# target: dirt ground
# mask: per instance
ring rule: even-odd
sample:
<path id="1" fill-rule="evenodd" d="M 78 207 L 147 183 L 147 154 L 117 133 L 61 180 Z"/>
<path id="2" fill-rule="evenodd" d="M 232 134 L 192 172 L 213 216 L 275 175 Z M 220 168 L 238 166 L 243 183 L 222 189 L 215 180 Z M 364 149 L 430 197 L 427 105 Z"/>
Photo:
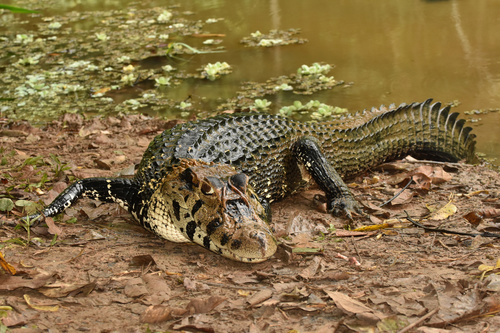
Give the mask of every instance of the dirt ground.
<path id="1" fill-rule="evenodd" d="M 131 174 L 151 139 L 164 129 L 176 124 L 139 116 L 86 120 L 76 115 L 67 115 L 41 128 L 0 120 L 1 172 L 0 197 L 9 197 L 16 204 L 0 216 L 0 332 L 182 332 L 497 332 L 500 325 L 500 244 L 498 238 L 435 232 L 413 226 L 406 218 L 406 213 L 426 227 L 469 233 L 500 233 L 499 174 L 487 167 L 458 164 L 420 163 L 413 160 L 392 163 L 354 178 L 349 184 L 370 215 L 359 219 L 355 227 L 385 224 L 386 228 L 374 227 L 359 231 L 347 230 L 344 220 L 327 215 L 313 204 L 314 188 L 272 205 L 274 228 L 282 243 L 275 257 L 263 263 L 247 264 L 230 261 L 192 244 L 176 244 L 157 238 L 134 223 L 128 213 L 114 204 L 100 204 L 90 200 L 80 200 L 55 223 L 49 218 L 45 224 L 28 228 L 19 224 L 25 200 L 49 202 L 74 178 Z M 395 195 L 412 175 L 414 183 L 391 203 L 381 208 L 377 206 Z"/>

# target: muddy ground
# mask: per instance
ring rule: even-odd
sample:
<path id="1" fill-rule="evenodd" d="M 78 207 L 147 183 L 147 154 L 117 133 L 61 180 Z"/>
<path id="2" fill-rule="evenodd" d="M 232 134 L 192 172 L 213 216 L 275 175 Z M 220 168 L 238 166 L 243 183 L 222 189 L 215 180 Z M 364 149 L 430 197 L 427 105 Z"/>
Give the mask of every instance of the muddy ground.
<path id="1" fill-rule="evenodd" d="M 421 164 L 413 160 L 388 164 L 383 168 L 369 171 L 349 182 L 354 193 L 366 206 L 371 216 L 357 219 L 355 227 L 387 223 L 387 228 L 361 231 L 346 230 L 346 221 L 323 213 L 313 203 L 315 188 L 272 205 L 274 228 L 282 243 L 275 257 L 261 264 L 245 264 L 224 259 L 196 245 L 171 243 L 156 237 L 135 224 L 129 214 L 114 204 L 100 204 L 90 200 L 80 200 L 57 221 L 30 228 L 18 224 L 26 200 L 49 203 L 72 179 L 95 176 L 113 176 L 119 172 L 130 174 L 152 138 L 174 123 L 138 116 L 85 120 L 75 115 L 67 115 L 41 128 L 1 120 L 1 196 L 10 198 L 16 205 L 0 216 L 0 263 L 0 331 L 19 332 L 181 332 L 498 332 L 500 304 L 500 254 L 498 238 L 434 232 L 414 226 L 405 219 L 406 213 L 427 227 L 475 234 L 484 232 L 499 233 L 499 173 L 486 167 L 457 164 Z M 390 204 L 380 208 L 376 207 L 395 195 L 413 174 L 414 183 Z"/>

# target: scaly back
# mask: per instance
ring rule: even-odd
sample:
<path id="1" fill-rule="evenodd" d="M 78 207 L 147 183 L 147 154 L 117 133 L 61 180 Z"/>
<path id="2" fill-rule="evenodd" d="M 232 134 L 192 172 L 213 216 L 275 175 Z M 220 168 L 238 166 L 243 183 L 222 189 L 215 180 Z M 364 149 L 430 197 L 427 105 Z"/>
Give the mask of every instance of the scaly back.
<path id="1" fill-rule="evenodd" d="M 459 113 L 450 113 L 450 106 L 442 108 L 440 103 L 431 104 L 431 99 L 421 103 L 415 103 L 408 105 L 402 105 L 397 108 L 377 115 L 363 124 L 353 127 L 345 126 L 350 122 L 343 122 L 343 129 L 338 129 L 338 122 L 317 123 L 313 125 L 318 138 L 328 159 L 340 174 L 348 177 L 389 160 L 402 157 L 408 154 L 421 158 L 454 162 L 461 160 L 471 163 L 478 161 L 475 154 L 475 135 L 469 132 L 473 129 L 464 126 L 466 120 L 457 118 Z"/>

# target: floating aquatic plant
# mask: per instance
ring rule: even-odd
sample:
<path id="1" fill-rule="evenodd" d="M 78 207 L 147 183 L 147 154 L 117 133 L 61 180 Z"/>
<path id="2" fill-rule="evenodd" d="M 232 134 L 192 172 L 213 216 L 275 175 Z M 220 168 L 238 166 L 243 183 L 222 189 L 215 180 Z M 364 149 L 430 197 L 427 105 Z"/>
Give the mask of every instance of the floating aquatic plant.
<path id="1" fill-rule="evenodd" d="M 178 107 L 183 110 L 185 110 L 191 108 L 192 104 L 193 103 L 182 101 L 179 105 Z"/>
<path id="2" fill-rule="evenodd" d="M 257 99 L 254 101 L 254 105 L 250 108 L 253 110 L 259 110 L 264 111 L 268 110 L 268 109 L 271 104 L 271 102 L 265 99 Z"/>
<path id="3" fill-rule="evenodd" d="M 301 31 L 298 29 L 291 29 L 287 30 L 272 30 L 268 33 L 264 34 L 258 31 L 251 33 L 249 37 L 244 37 L 240 42 L 246 46 L 259 47 L 269 47 L 281 45 L 300 44 L 307 42 L 307 40 L 305 39 L 294 37 Z"/>
<path id="4" fill-rule="evenodd" d="M 159 78 L 155 78 L 155 85 L 158 86 L 169 86 L 171 84 L 170 79 L 171 81 L 171 77 L 157 77 Z"/>
<path id="5" fill-rule="evenodd" d="M 95 36 L 97 40 L 102 41 L 107 41 L 109 38 L 105 32 L 99 32 L 95 33 Z"/>
<path id="6" fill-rule="evenodd" d="M 166 10 L 165 10 L 158 16 L 157 21 L 159 23 L 165 23 L 169 22 L 173 15 L 170 11 Z"/>
<path id="7" fill-rule="evenodd" d="M 62 24 L 58 22 L 51 22 L 48 26 L 49 29 L 53 29 L 55 30 L 61 28 Z"/>
<path id="8" fill-rule="evenodd" d="M 211 81 L 213 81 L 223 75 L 229 74 L 232 70 L 230 65 L 226 62 L 217 62 L 214 64 L 210 63 L 205 66 L 202 71 L 202 76 L 210 80 Z"/>
<path id="9" fill-rule="evenodd" d="M 274 90 L 279 91 L 292 91 L 293 89 L 294 88 L 290 85 L 286 83 L 284 83 L 282 84 L 274 87 Z"/>
<path id="10" fill-rule="evenodd" d="M 324 75 L 328 73 L 331 69 L 331 65 L 328 64 L 322 65 L 318 63 L 314 63 L 311 66 L 303 65 L 297 70 L 297 75 L 302 76 L 315 76 Z"/>
<path id="11" fill-rule="evenodd" d="M 311 118 L 316 119 L 322 119 L 333 115 L 340 114 L 347 112 L 349 110 L 343 108 L 335 107 L 322 103 L 316 100 L 312 100 L 307 103 L 303 104 L 299 101 L 294 101 L 293 105 L 282 107 L 279 111 L 279 113 L 284 116 L 290 116 L 296 113 L 311 113 Z"/>

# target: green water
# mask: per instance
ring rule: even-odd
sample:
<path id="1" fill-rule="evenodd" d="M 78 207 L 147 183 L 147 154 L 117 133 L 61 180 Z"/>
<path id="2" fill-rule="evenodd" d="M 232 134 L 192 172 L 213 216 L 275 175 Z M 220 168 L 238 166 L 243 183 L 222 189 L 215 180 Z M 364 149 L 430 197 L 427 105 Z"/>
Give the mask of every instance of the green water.
<path id="1" fill-rule="evenodd" d="M 460 101 L 457 111 L 499 109 L 500 103 L 500 0 L 451 0 L 447 1 L 395 0 L 374 1 L 366 0 L 289 0 L 285 1 L 271 0 L 211 0 L 186 0 L 181 2 L 161 1 L 136 2 L 132 1 L 52 1 L 48 2 L 16 1 L 15 5 L 42 10 L 42 15 L 14 15 L 6 13 L 0 15 L 0 34 L 8 38 L 20 33 L 36 33 L 42 18 L 87 13 L 81 20 L 74 20 L 66 25 L 74 32 L 83 33 L 87 30 L 99 28 L 104 19 L 88 13 L 116 12 L 131 13 L 136 9 L 147 8 L 172 9 L 187 19 L 204 21 L 209 18 L 223 18 L 202 28 L 204 32 L 226 35 L 219 38 L 226 52 L 183 57 L 185 61 L 160 62 L 156 60 L 135 59 L 144 66 L 159 67 L 168 62 L 187 72 L 194 72 L 208 62 L 225 61 L 232 66 L 233 72 L 213 82 L 194 78 L 185 80 L 174 87 L 158 90 L 158 95 L 178 102 L 191 98 L 202 108 L 212 108 L 235 96 L 244 81 L 265 82 L 268 78 L 293 73 L 302 65 L 318 62 L 336 65 L 329 75 L 354 85 L 319 92 L 311 96 L 300 96 L 285 92 L 266 98 L 273 102 L 273 111 L 296 100 L 315 99 L 327 104 L 355 110 L 382 104 L 422 101 L 430 97 L 445 102 Z M 478 150 L 492 157 L 500 158 L 499 112 L 464 115 L 478 134 Z M 299 37 L 308 39 L 306 44 L 260 48 L 248 48 L 239 43 L 241 39 L 258 30 L 265 33 L 272 29 L 286 30 L 290 28 L 302 29 Z M 120 103 L 129 98 L 134 98 L 148 87 L 133 87 L 114 95 L 114 103 Z M 198 48 L 206 38 L 188 37 L 176 39 Z M 18 58 L 4 55 L 0 59 L 0 72 Z M 182 110 L 171 108 L 159 113 L 171 117 L 180 116 Z M 80 112 L 84 106 L 72 109 Z M 153 108 L 146 112 L 159 112 Z M 149 35 L 146 27 L 143 34 Z M 160 43 L 152 39 L 151 44 Z M 78 101 L 85 98 L 82 93 Z"/>

